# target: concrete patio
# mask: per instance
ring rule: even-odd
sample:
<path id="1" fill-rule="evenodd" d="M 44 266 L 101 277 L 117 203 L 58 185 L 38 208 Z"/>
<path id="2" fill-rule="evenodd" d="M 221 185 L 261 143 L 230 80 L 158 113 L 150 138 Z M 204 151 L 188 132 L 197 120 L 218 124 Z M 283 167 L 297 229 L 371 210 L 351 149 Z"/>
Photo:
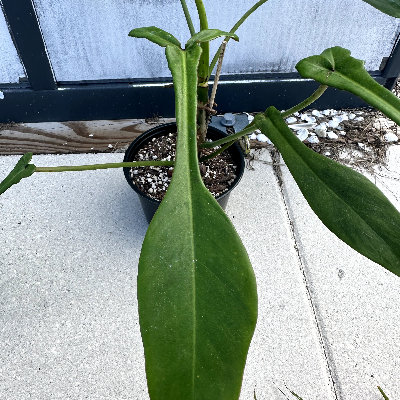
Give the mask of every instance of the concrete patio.
<path id="1" fill-rule="evenodd" d="M 144 367 L 144 359 L 138 321 L 136 290 L 137 263 L 147 224 L 136 195 L 128 185 L 120 169 L 36 174 L 8 190 L 0 199 L 0 400 L 38 399 L 143 400 L 148 399 Z M 271 165 L 268 152 L 264 149 L 232 194 L 226 211 L 233 222 L 247 249 L 257 278 L 259 298 L 259 320 L 249 352 L 240 400 L 275 400 L 294 399 L 287 387 L 306 400 L 384 400 L 376 386 L 381 386 L 390 400 L 400 399 L 400 279 L 348 247 L 322 225 L 305 201 L 286 167 L 282 165 L 283 185 L 279 186 Z M 73 165 L 122 161 L 123 154 L 37 155 L 31 161 L 37 166 Z M 377 184 L 399 210 L 400 180 L 400 146 L 391 146 L 388 177 L 379 177 Z M 12 168 L 19 156 L 0 156 L 0 181 Z"/>

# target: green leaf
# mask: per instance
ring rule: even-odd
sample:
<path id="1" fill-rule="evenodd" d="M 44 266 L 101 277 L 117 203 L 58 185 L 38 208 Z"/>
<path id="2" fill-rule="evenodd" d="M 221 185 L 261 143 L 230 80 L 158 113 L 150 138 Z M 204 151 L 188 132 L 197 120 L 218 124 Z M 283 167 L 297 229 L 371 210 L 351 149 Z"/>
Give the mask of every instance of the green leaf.
<path id="1" fill-rule="evenodd" d="M 257 315 L 257 298 L 255 277 L 246 252 L 231 222 L 202 182 L 198 167 L 196 137 L 196 107 L 197 67 L 201 51 L 200 46 L 192 46 L 187 52 L 168 45 L 166 52 L 176 91 L 176 113 L 178 129 L 177 152 L 173 177 L 166 195 L 150 224 L 144 240 L 139 261 L 138 282 L 139 319 L 145 354 L 146 371 L 150 398 L 154 400 L 194 400 L 207 399 L 230 400 L 238 399 L 248 349 L 255 327 Z"/>
<path id="2" fill-rule="evenodd" d="M 400 99 L 373 79 L 364 68 L 364 61 L 351 57 L 350 51 L 340 47 L 334 47 L 325 50 L 319 55 L 306 58 L 300 61 L 295 67 L 303 77 L 313 79 L 325 85 L 331 86 L 342 90 L 346 90 L 358 96 L 374 107 L 380 110 L 395 122 L 400 125 Z"/>
<path id="3" fill-rule="evenodd" d="M 260 114 L 255 119 L 256 126 L 271 140 L 281 153 L 284 160 L 299 188 L 314 212 L 325 225 L 337 236 L 355 250 L 384 267 L 400 277 L 400 214 L 379 189 L 364 176 L 313 151 L 303 144 L 292 132 L 287 126 L 280 113 L 273 107 L 269 107 L 266 112 L 265 116 Z"/>
<path id="4" fill-rule="evenodd" d="M 32 153 L 29 152 L 23 155 L 17 163 L 16 165 L 6 178 L 0 183 L 0 195 L 13 185 L 19 183 L 21 179 L 31 176 L 34 172 L 36 168 L 35 165 L 29 163 L 32 157 Z"/>
<path id="5" fill-rule="evenodd" d="M 176 46 L 180 48 L 181 46 L 180 42 L 171 34 L 159 28 L 152 26 L 146 27 L 138 28 L 134 29 L 129 32 L 129 36 L 134 37 L 141 38 L 145 38 L 156 44 L 160 45 L 161 47 L 165 47 L 171 45 Z"/>
<path id="6" fill-rule="evenodd" d="M 365 2 L 376 8 L 384 13 L 389 15 L 393 17 L 399 18 L 400 16 L 400 0 L 362 0 Z"/>
<path id="7" fill-rule="evenodd" d="M 222 36 L 226 37 L 230 37 L 237 41 L 239 41 L 239 39 L 237 35 L 233 33 L 226 32 L 216 29 L 204 29 L 197 33 L 189 39 L 185 46 L 186 49 L 193 45 L 195 43 L 208 42 Z"/>

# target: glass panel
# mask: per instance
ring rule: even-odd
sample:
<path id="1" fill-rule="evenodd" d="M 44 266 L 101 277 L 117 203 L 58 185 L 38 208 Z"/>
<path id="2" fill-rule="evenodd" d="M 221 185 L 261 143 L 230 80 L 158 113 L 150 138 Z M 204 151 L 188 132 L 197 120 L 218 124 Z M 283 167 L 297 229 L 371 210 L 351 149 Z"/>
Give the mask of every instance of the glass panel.
<path id="1" fill-rule="evenodd" d="M 56 2 L 52 0 L 34 0 L 38 16 L 53 67 L 58 81 L 70 81 L 108 79 L 153 78 L 170 76 L 163 49 L 143 39 L 134 39 L 127 36 L 129 31 L 136 27 L 155 25 L 172 33 L 185 44 L 189 34 L 179 0 L 71 0 L 67 2 Z M 348 48 L 355 57 L 366 60 L 366 68 L 371 71 L 379 69 L 383 58 L 390 55 L 398 32 L 400 21 L 387 16 L 360 0 L 340 0 L 327 4 L 327 0 L 282 0 L 266 2 L 238 31 L 240 42 L 229 42 L 222 73 L 293 72 L 295 64 L 302 58 L 319 53 L 326 48 L 337 45 Z M 209 15 L 209 27 L 228 30 L 257 0 L 241 0 L 232 5 L 232 0 L 204 0 L 206 10 L 217 10 Z M 194 1 L 188 1 L 194 20 L 196 15 Z M 220 41 L 214 41 L 211 48 L 216 50 Z"/>
<path id="2" fill-rule="evenodd" d="M 24 77 L 25 75 L 24 69 L 18 56 L 17 52 L 10 35 L 6 22 L 3 11 L 1 9 L 0 16 L 0 38 L 1 36 L 0 45 L 0 83 L 19 83 L 19 77 Z"/>

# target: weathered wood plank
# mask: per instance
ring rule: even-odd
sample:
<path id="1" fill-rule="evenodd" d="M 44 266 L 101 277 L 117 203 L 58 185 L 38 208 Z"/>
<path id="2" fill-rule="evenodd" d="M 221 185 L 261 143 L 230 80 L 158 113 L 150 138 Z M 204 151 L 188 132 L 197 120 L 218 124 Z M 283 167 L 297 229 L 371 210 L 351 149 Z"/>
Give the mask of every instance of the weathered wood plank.
<path id="1" fill-rule="evenodd" d="M 173 122 L 174 119 L 153 118 L 153 119 L 102 120 L 90 121 L 79 121 L 44 123 L 0 124 L 0 155 L 14 155 L 29 152 L 36 154 L 108 152 L 112 152 L 129 144 L 140 134 L 153 127 L 164 123 Z"/>

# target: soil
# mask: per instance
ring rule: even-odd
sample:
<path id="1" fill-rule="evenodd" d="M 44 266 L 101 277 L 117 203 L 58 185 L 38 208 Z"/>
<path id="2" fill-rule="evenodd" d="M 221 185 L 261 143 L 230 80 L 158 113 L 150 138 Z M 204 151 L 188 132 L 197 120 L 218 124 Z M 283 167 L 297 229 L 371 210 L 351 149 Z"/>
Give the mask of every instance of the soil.
<path id="1" fill-rule="evenodd" d="M 228 151 L 225 151 L 212 159 L 200 163 L 200 171 L 204 184 L 214 197 L 219 196 L 229 190 L 236 177 L 237 165 Z M 161 201 L 165 194 L 172 177 L 173 171 L 173 167 L 138 167 L 131 169 L 131 177 L 133 182 L 138 188 L 142 192 L 153 199 Z M 177 134 L 170 133 L 168 136 L 162 136 L 158 138 L 154 138 L 143 147 L 135 156 L 133 161 L 174 160 L 175 156 L 176 142 Z M 212 149 L 203 149 L 200 156 L 205 156 L 217 150 L 219 147 Z"/>

